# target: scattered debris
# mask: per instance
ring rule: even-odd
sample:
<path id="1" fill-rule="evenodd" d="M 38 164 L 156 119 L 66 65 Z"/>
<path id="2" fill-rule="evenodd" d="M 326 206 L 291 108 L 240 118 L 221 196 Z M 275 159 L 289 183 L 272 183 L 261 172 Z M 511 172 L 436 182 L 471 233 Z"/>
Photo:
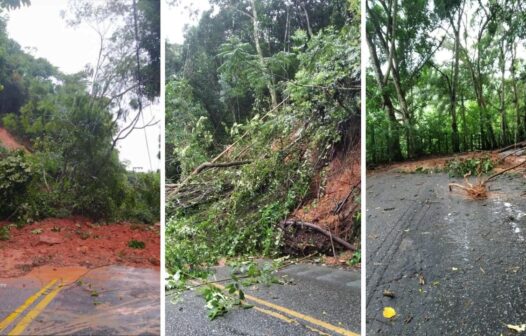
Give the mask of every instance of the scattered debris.
<path id="1" fill-rule="evenodd" d="M 505 169 L 499 172 L 492 175 L 483 181 L 481 177 L 483 175 L 479 172 L 481 171 L 481 167 L 479 165 L 477 176 L 477 182 L 474 184 L 469 183 L 467 179 L 471 174 L 469 171 L 465 176 L 464 174 L 465 186 L 457 183 L 449 183 L 449 191 L 452 191 L 454 187 L 464 190 L 471 198 L 476 199 L 486 199 L 488 190 L 487 183 L 491 180 L 507 172 L 515 169 L 525 164 L 526 160 L 525 160 L 520 163 L 511 167 Z"/>
<path id="2" fill-rule="evenodd" d="M 48 265 L 60 267 L 67 266 L 85 266 L 91 268 L 111 264 L 116 264 L 154 268 L 159 267 L 160 251 L 159 227 L 151 225 L 151 230 L 134 230 L 131 223 L 103 224 L 90 228 L 91 236 L 84 240 L 77 232 L 81 228 L 89 227 L 92 223 L 89 219 L 80 217 L 72 218 L 51 218 L 19 228 L 11 227 L 9 240 L 0 240 L 0 275 L 4 277 L 17 277 L 29 272 L 34 267 Z M 131 239 L 146 243 L 144 249 L 137 249 L 128 247 L 128 243 Z M 11 223 L 5 223 L 3 227 L 9 227 Z M 58 233 L 55 228 L 62 228 Z M 39 255 L 38 261 L 34 256 Z"/>
<path id="3" fill-rule="evenodd" d="M 526 331 L 526 324 L 516 325 L 507 324 L 506 326 L 507 328 L 516 332 L 522 332 Z"/>
<path id="4" fill-rule="evenodd" d="M 386 289 L 384 289 L 383 293 L 383 297 L 384 296 L 392 298 L 395 298 L 395 293 L 393 291 Z"/>

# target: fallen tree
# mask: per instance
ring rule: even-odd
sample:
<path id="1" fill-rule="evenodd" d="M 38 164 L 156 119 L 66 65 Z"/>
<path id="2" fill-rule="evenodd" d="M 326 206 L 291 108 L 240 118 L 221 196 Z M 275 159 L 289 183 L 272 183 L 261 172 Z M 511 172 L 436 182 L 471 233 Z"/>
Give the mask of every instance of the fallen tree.
<path id="1" fill-rule="evenodd" d="M 342 246 L 351 251 L 356 251 L 356 247 L 355 247 L 348 242 L 338 237 L 333 235 L 330 231 L 328 231 L 313 223 L 306 222 L 298 220 L 290 219 L 292 220 L 287 220 L 280 223 L 280 225 L 284 230 L 288 226 L 306 227 L 314 230 L 328 237 Z"/>
<path id="2" fill-rule="evenodd" d="M 474 184 L 470 183 L 467 178 L 471 175 L 471 172 L 465 175 L 464 174 L 465 185 L 460 184 L 456 183 L 451 183 L 448 185 L 450 193 L 454 187 L 465 191 L 471 198 L 476 199 L 483 199 L 487 198 L 487 183 L 491 180 L 507 172 L 518 168 L 526 163 L 526 160 L 518 164 L 503 170 L 490 176 L 486 179 L 482 180 L 480 172 L 477 175 L 477 182 Z"/>

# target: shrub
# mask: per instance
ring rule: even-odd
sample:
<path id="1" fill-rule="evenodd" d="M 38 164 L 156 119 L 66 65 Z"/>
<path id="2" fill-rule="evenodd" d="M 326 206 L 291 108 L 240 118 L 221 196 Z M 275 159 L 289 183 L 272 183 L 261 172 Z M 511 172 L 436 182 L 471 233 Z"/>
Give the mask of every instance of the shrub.
<path id="1" fill-rule="evenodd" d="M 2 226 L 4 227 L 0 227 L 0 240 L 5 241 L 9 240 L 10 238 L 10 231 L 9 226 Z"/>
<path id="2" fill-rule="evenodd" d="M 446 163 L 446 170 L 450 177 L 462 177 L 468 173 L 474 176 L 480 174 L 487 174 L 493 169 L 495 164 L 491 158 L 487 156 L 477 158 L 473 158 L 465 159 L 463 158 L 451 160 Z"/>

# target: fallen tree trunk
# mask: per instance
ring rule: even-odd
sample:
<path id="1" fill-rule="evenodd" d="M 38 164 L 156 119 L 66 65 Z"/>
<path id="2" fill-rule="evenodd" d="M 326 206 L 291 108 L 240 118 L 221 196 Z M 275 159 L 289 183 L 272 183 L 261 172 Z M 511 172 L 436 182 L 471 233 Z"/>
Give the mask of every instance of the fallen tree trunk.
<path id="1" fill-rule="evenodd" d="M 231 144 L 224 150 L 210 161 L 209 164 L 213 164 L 226 154 L 246 136 L 251 132 L 247 131 L 233 143 Z M 168 194 L 168 198 L 177 193 L 180 188 L 188 183 L 188 182 L 193 176 L 197 175 L 200 171 L 198 171 L 199 167 L 191 173 L 173 190 Z M 268 116 L 274 111 L 276 110 L 290 98 L 288 96 L 282 100 L 278 105 L 274 107 L 263 116 L 260 120 L 264 119 Z"/>
<path id="2" fill-rule="evenodd" d="M 313 223 L 306 222 L 298 220 L 287 220 L 280 223 L 283 227 L 288 226 L 296 226 L 307 227 L 325 235 L 349 250 L 354 251 L 356 251 L 356 248 L 348 242 L 340 238 L 335 236 L 330 232 L 324 229 Z"/>
<path id="3" fill-rule="evenodd" d="M 523 142 L 516 143 L 500 149 L 496 151 L 498 152 L 496 153 L 501 153 L 506 151 L 510 149 L 521 148 L 526 147 L 526 141 L 521 141 Z"/>
<path id="4" fill-rule="evenodd" d="M 501 175 L 506 172 L 517 168 L 525 164 L 526 162 L 526 160 L 516 165 L 509 168 L 505 169 L 500 172 L 494 174 L 489 177 L 485 180 L 484 184 L 491 180 L 492 179 L 500 175 Z"/>
<path id="5" fill-rule="evenodd" d="M 249 164 L 253 161 L 248 160 L 244 160 L 242 161 L 238 161 L 222 163 L 212 163 L 210 162 L 204 163 L 199 166 L 195 169 L 195 174 L 198 174 L 203 171 L 207 169 L 214 168 L 219 168 L 234 167 Z"/>

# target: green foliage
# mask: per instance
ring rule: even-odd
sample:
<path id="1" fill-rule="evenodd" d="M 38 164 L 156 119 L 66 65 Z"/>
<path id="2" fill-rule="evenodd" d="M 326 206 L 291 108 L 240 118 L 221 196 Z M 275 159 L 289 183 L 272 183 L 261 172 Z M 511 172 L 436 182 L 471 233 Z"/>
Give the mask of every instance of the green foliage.
<path id="1" fill-rule="evenodd" d="M 139 81 L 134 63 L 135 48 L 126 48 L 127 55 L 115 55 L 115 50 L 104 49 L 102 59 L 109 63 L 99 64 L 99 68 L 71 75 L 64 75 L 44 59 L 37 59 L 23 51 L 21 47 L 7 36 L 4 18 L 0 18 L 0 115 L 2 126 L 16 135 L 29 149 L 30 153 L 0 151 L 0 197 L 2 204 L 0 211 L 0 219 L 8 219 L 23 224 L 48 216 L 61 217 L 72 215 L 81 215 L 97 220 L 128 220 L 151 223 L 159 220 L 160 188 L 159 173 L 129 173 L 119 161 L 116 147 L 122 120 L 127 119 L 130 112 L 126 105 L 132 110 L 138 105 L 135 93 L 130 91 L 124 99 L 121 92 Z M 160 5 L 158 1 L 139 1 L 137 3 L 141 64 L 141 91 L 152 101 L 159 93 L 159 18 Z M 95 6 L 89 0 L 72 3 L 73 24 L 78 24 L 82 20 L 94 20 L 98 22 L 95 26 L 103 26 L 102 21 L 111 20 L 118 23 L 111 40 L 106 40 L 104 46 L 131 45 L 135 38 L 129 29 L 133 24 L 131 3 L 118 1 L 113 4 L 100 3 Z M 0 8 L 12 9 L 31 3 L 26 0 L 0 0 Z M 121 25 L 128 27 L 123 30 Z"/>
<path id="2" fill-rule="evenodd" d="M 361 263 L 361 250 L 357 250 L 353 255 L 352 258 L 348 260 L 348 264 L 351 266 L 357 265 L 357 264 Z"/>
<path id="3" fill-rule="evenodd" d="M 232 268 L 231 275 L 233 280 L 240 281 L 243 286 L 249 286 L 255 284 L 262 284 L 269 287 L 272 284 L 282 284 L 282 282 L 275 274 L 279 264 L 280 259 L 276 259 L 273 263 L 265 262 L 259 265 L 255 260 L 233 262 L 229 264 Z"/>
<path id="4" fill-rule="evenodd" d="M 10 239 L 10 227 L 7 225 L 3 225 L 5 226 L 0 227 L 0 241 L 6 241 Z"/>
<path id="5" fill-rule="evenodd" d="M 474 176 L 481 174 L 486 174 L 493 170 L 495 163 L 489 156 L 485 156 L 480 158 L 464 158 L 449 160 L 446 164 L 445 170 L 447 171 L 450 177 L 462 177 L 468 173 Z"/>
<path id="6" fill-rule="evenodd" d="M 200 289 L 200 293 L 206 302 L 206 307 L 208 311 L 208 316 L 211 321 L 218 317 L 224 315 L 234 306 L 239 306 L 243 308 L 251 308 L 252 306 L 243 303 L 244 297 L 244 293 L 238 283 L 231 283 L 225 287 L 225 291 L 213 285 L 208 285 Z"/>
<path id="7" fill-rule="evenodd" d="M 125 197 L 123 202 L 118 212 L 118 217 L 123 219 L 136 221 L 142 223 L 151 224 L 160 220 L 160 174 L 157 172 L 141 173 L 143 172 L 127 172 L 127 177 Z"/>
<path id="8" fill-rule="evenodd" d="M 27 158 L 23 151 L 18 151 L 0 156 L 0 199 L 4 200 L 0 212 L 0 218 L 12 217 L 18 222 L 31 222 L 35 214 L 35 204 L 29 196 L 31 183 L 34 181 L 35 175 L 33 164 Z"/>
<path id="9" fill-rule="evenodd" d="M 169 287 L 184 291 L 187 277 L 207 277 L 212 265 L 222 258 L 253 256 L 277 257 L 283 246 L 283 234 L 279 224 L 309 197 L 314 178 L 337 150 L 344 151 L 352 142 L 350 137 L 359 134 L 360 121 L 359 110 L 360 50 L 358 14 L 347 7 L 358 8 L 355 1 L 313 2 L 304 3 L 311 19 L 311 34 L 303 30 L 304 11 L 298 12 L 284 2 L 256 1 L 260 28 L 272 37 L 258 49 L 254 39 L 253 23 L 249 15 L 239 15 L 252 7 L 251 2 L 244 1 L 226 6 L 223 0 L 213 0 L 220 6 L 219 13 L 204 12 L 198 26 L 188 29 L 184 45 L 168 46 L 169 70 L 166 91 L 167 155 L 167 182 L 185 182 L 194 169 L 229 148 L 218 162 L 245 160 L 250 162 L 234 167 L 209 169 L 191 177 L 184 188 L 168 199 L 166 231 L 166 265 L 170 274 Z M 260 267 L 254 263 L 238 264 L 238 274 L 232 275 L 242 284 L 253 282 L 269 284 L 277 281 L 270 266 Z M 212 317 L 224 314 L 232 303 L 219 291 L 208 289 L 207 296 Z M 286 101 L 274 110 L 271 90 L 276 90 L 277 99 Z"/>
<path id="10" fill-rule="evenodd" d="M 493 149 L 526 140 L 526 122 L 524 112 L 524 87 L 525 57 L 513 50 L 524 42 L 525 21 L 521 11 L 521 1 L 478 1 L 436 0 L 431 7 L 428 1 L 400 0 L 394 12 L 379 1 L 370 0 L 367 9 L 367 36 L 370 43 L 371 59 L 367 73 L 367 161 L 372 164 L 415 158 L 436 154 L 444 154 Z M 396 23 L 396 29 L 384 30 L 394 19 Z M 468 13 L 474 13 L 473 20 L 463 20 Z M 389 59 L 393 54 L 394 65 L 388 67 Z M 436 39 L 438 31 L 445 35 L 443 39 Z M 393 41 L 392 45 L 386 48 L 385 41 Z M 394 73 L 386 74 L 388 68 L 392 69 Z"/>
<path id="11" fill-rule="evenodd" d="M 166 165 L 167 177 L 171 180 L 177 180 L 181 174 L 187 174 L 194 168 L 201 163 L 205 161 L 212 148 L 213 142 L 213 135 L 211 125 L 205 110 L 201 104 L 195 100 L 191 87 L 187 81 L 183 79 L 174 79 L 166 85 L 166 118 L 167 122 L 166 133 L 167 155 Z"/>
<path id="12" fill-rule="evenodd" d="M 128 243 L 128 247 L 135 249 L 144 249 L 145 247 L 145 243 L 143 241 L 139 241 L 134 239 L 135 240 L 130 240 Z"/>

